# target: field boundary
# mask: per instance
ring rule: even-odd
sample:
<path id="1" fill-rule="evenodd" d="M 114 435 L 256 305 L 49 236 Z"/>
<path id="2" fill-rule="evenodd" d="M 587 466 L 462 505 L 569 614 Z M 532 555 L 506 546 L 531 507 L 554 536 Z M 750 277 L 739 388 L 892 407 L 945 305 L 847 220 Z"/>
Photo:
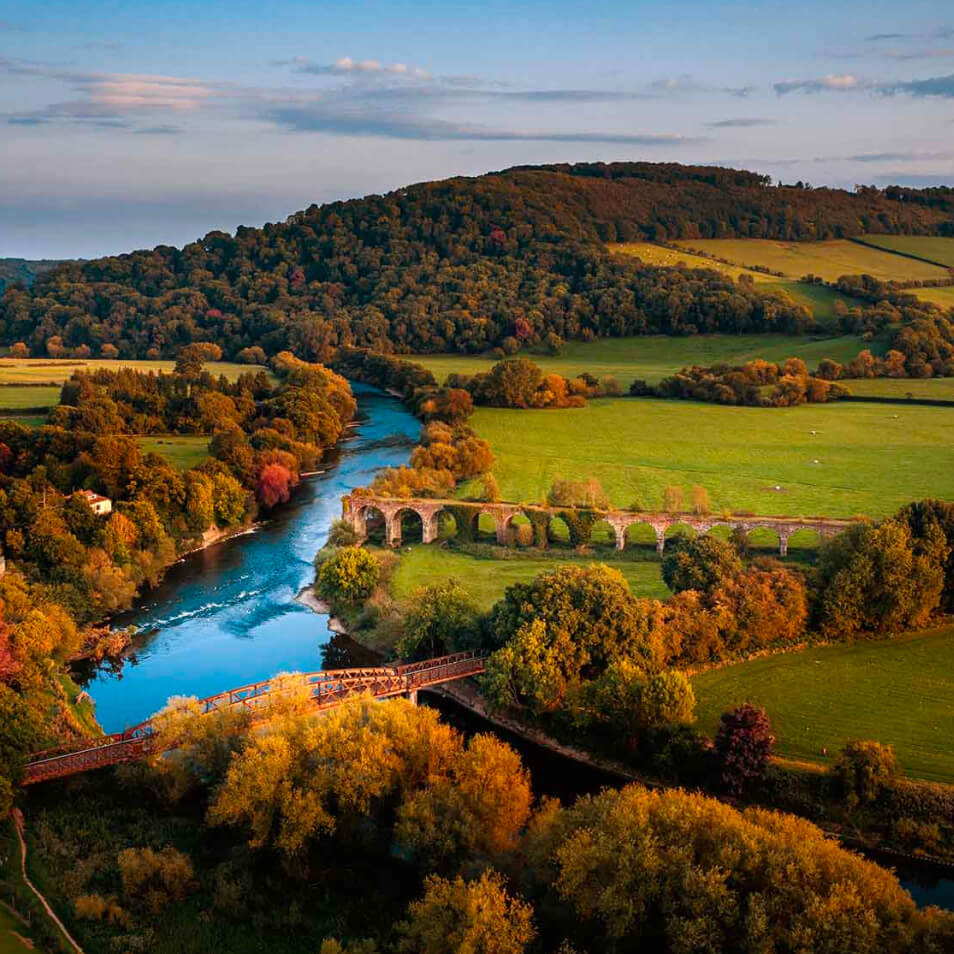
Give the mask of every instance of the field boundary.
<path id="1" fill-rule="evenodd" d="M 865 240 L 863 236 L 852 237 L 848 240 L 865 247 L 936 266 L 950 271 L 954 271 L 950 265 L 921 255 L 881 246 Z M 954 284 L 954 279 L 953 277 L 950 284 Z M 947 286 L 931 286 L 934 287 L 949 287 Z"/>
<path id="2" fill-rule="evenodd" d="M 954 407 L 954 400 L 947 399 L 913 398 L 887 396 L 863 395 L 850 395 L 838 398 L 838 402 L 875 403 L 898 405 L 915 405 L 945 407 Z"/>

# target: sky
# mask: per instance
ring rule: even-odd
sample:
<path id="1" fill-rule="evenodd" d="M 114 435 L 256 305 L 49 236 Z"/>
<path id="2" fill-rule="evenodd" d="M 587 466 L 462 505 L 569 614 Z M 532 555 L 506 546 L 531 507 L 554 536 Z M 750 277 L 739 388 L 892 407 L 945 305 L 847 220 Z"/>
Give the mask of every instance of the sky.
<path id="1" fill-rule="evenodd" d="M 751 0 L 747 2 L 570 0 L 254 0 L 0 0 L 0 256 L 33 258 L 92 257 L 163 244 L 182 245 L 212 230 L 277 221 L 308 205 L 395 189 L 413 182 L 481 173 L 523 163 L 644 160 L 710 163 L 755 169 L 780 181 L 851 187 L 857 183 L 954 184 L 954 11 L 949 0 Z"/>

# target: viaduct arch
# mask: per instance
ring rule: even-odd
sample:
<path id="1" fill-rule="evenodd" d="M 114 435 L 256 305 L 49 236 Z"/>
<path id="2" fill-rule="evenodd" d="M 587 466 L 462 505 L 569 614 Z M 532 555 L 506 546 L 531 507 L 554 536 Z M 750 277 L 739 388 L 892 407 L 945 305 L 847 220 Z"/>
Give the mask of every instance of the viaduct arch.
<path id="1" fill-rule="evenodd" d="M 442 512 L 473 515 L 467 519 L 477 520 L 481 514 L 488 514 L 495 522 L 497 544 L 506 545 L 511 540 L 511 522 L 517 515 L 526 515 L 531 522 L 544 521 L 574 513 L 591 516 L 610 525 L 618 551 L 625 549 L 627 532 L 631 526 L 645 524 L 652 528 L 656 538 L 656 549 L 660 555 L 664 552 L 667 530 L 677 525 L 688 526 L 698 534 L 704 534 L 717 527 L 740 529 L 745 533 L 763 528 L 777 535 L 780 555 L 786 556 L 790 537 L 801 530 L 813 530 L 824 540 L 840 532 L 855 521 L 817 517 L 754 516 L 622 511 L 584 511 L 578 508 L 525 505 L 505 502 L 493 503 L 421 498 L 384 498 L 359 490 L 343 497 L 343 517 L 352 527 L 359 541 L 367 539 L 369 518 L 375 513 L 384 518 L 386 545 L 396 547 L 402 544 L 401 517 L 406 510 L 415 513 L 421 518 L 424 544 L 435 542 L 438 537 L 438 520 Z"/>

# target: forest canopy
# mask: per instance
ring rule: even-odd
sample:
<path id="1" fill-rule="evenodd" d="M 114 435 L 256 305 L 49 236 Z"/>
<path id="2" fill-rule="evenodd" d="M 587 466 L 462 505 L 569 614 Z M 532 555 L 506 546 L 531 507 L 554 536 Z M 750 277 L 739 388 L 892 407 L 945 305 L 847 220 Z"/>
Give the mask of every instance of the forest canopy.
<path id="1" fill-rule="evenodd" d="M 668 268 L 611 260 L 603 242 L 723 237 L 817 240 L 867 233 L 954 234 L 951 204 L 943 196 L 867 188 L 851 191 L 772 186 L 764 176 L 737 170 L 669 164 L 619 163 L 516 168 L 483 176 L 419 184 L 384 195 L 308 208 L 279 223 L 210 234 L 180 249 L 165 246 L 97 260 L 64 264 L 38 276 L 32 288 L 12 284 L 0 300 L 0 344 L 23 342 L 33 355 L 101 354 L 145 358 L 169 357 L 191 342 L 218 342 L 231 358 L 255 346 L 271 355 L 288 348 L 307 360 L 327 361 L 340 345 L 353 345 L 386 352 L 482 351 L 493 346 L 544 340 L 550 334 L 566 339 L 648 333 L 796 332 L 812 327 L 813 316 L 784 292 L 765 293 L 711 270 Z"/>

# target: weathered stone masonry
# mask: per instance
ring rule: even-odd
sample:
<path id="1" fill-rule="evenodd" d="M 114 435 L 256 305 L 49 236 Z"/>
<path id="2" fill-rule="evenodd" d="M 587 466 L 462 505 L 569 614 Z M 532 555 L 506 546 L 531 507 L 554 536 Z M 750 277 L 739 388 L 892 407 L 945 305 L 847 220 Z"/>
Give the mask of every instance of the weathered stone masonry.
<path id="1" fill-rule="evenodd" d="M 366 539 L 368 520 L 379 513 L 385 524 L 387 545 L 395 547 L 402 543 L 401 523 L 404 512 L 415 513 L 422 522 L 424 544 L 434 542 L 438 536 L 438 522 L 441 512 L 472 512 L 474 525 L 483 513 L 495 521 L 497 543 L 507 545 L 512 539 L 511 523 L 514 517 L 544 515 L 550 520 L 574 508 L 550 507 L 509 503 L 480 503 L 451 500 L 416 498 L 385 498 L 362 492 L 354 492 L 343 498 L 343 516 L 352 526 L 359 540 Z M 790 536 L 800 530 L 813 530 L 825 539 L 845 529 L 852 521 L 835 519 L 758 516 L 728 516 L 610 510 L 595 512 L 598 520 L 606 522 L 612 529 L 617 550 L 625 549 L 627 531 L 630 526 L 646 524 L 655 532 L 657 552 L 663 554 L 667 530 L 674 525 L 687 525 L 700 535 L 716 527 L 738 528 L 746 532 L 756 529 L 767 529 L 778 535 L 780 555 L 786 555 Z"/>

